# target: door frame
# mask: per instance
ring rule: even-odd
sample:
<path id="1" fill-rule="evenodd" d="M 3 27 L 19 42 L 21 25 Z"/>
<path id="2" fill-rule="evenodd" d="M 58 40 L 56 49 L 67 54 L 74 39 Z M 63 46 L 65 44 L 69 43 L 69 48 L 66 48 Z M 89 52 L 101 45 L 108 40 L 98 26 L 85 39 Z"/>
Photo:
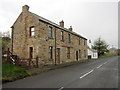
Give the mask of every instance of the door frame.
<path id="1" fill-rule="evenodd" d="M 57 48 L 56 51 L 56 58 L 57 64 L 60 64 L 60 48 Z"/>
<path id="2" fill-rule="evenodd" d="M 79 53 L 80 52 L 76 51 L 76 58 L 77 62 L 79 58 Z"/>
<path id="3" fill-rule="evenodd" d="M 34 49 L 31 45 L 29 48 L 29 56 L 30 60 L 32 58 L 34 58 Z M 32 55 L 31 57 L 31 53 L 32 51 Z"/>

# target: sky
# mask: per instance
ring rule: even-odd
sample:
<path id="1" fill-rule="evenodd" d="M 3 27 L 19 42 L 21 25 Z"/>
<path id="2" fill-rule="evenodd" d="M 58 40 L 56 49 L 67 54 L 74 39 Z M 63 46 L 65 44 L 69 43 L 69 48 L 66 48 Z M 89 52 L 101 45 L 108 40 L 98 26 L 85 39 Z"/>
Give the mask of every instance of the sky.
<path id="1" fill-rule="evenodd" d="M 109 47 L 118 47 L 118 0 L 0 0 L 0 21 L 1 19 L 0 26 L 0 32 L 12 31 L 11 30 L 11 28 L 10 28 L 17 18 L 21 12 L 22 10 L 22 6 L 27 5 L 30 7 L 30 11 L 39 15 L 55 23 L 59 24 L 60 21 L 63 20 L 65 25 L 65 28 L 69 28 L 71 26 L 73 27 L 73 31 L 76 32 L 81 35 L 88 39 L 88 41 L 90 40 L 93 42 L 90 44 L 93 44 L 96 39 L 100 37 L 107 42 L 108 45 L 109 43 Z M 89 42 L 88 44 L 90 45 Z"/>

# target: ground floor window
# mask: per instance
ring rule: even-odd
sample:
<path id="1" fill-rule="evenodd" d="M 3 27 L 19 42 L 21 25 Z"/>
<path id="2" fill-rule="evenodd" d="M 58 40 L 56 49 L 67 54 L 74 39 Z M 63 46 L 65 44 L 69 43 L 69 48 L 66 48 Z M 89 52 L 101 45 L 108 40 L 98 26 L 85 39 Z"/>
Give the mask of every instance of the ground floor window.
<path id="1" fill-rule="evenodd" d="M 79 58 L 81 58 L 81 50 L 79 48 Z"/>
<path id="2" fill-rule="evenodd" d="M 86 59 L 86 50 L 84 50 L 84 56 Z"/>
<path id="3" fill-rule="evenodd" d="M 51 46 L 49 46 L 49 51 L 48 55 L 49 53 L 49 58 L 50 60 L 53 59 L 53 47 Z"/>
<path id="4" fill-rule="evenodd" d="M 68 47 L 67 50 L 67 59 L 70 59 L 70 47 Z"/>

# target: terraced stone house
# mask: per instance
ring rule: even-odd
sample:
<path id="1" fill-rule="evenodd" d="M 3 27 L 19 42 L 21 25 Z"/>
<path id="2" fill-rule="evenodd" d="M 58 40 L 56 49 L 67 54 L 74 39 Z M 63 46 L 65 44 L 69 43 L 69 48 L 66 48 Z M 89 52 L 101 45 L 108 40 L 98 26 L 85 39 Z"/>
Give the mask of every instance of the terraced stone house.
<path id="1" fill-rule="evenodd" d="M 12 26 L 12 50 L 13 54 L 18 56 L 21 58 L 33 58 L 38 57 L 39 64 L 58 64 L 67 62 L 83 60 L 87 59 L 87 39 L 84 37 L 74 32 L 73 31 L 71 25 L 69 29 L 65 28 L 64 25 L 64 21 L 62 20 L 59 25 L 48 20 L 29 11 L 29 7 L 28 5 L 24 5 L 22 8 L 22 12 Z"/>

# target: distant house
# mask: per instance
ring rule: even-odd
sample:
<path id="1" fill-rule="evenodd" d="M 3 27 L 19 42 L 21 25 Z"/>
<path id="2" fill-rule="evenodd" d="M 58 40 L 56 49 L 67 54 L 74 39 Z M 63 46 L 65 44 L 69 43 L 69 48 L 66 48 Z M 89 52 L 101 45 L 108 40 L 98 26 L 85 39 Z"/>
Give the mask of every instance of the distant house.
<path id="1" fill-rule="evenodd" d="M 117 49 L 113 47 L 109 49 L 109 53 L 113 55 L 117 55 L 118 53 L 118 49 Z"/>
<path id="2" fill-rule="evenodd" d="M 88 47 L 88 59 L 97 59 L 98 58 L 98 54 L 97 50 L 92 49 Z"/>

